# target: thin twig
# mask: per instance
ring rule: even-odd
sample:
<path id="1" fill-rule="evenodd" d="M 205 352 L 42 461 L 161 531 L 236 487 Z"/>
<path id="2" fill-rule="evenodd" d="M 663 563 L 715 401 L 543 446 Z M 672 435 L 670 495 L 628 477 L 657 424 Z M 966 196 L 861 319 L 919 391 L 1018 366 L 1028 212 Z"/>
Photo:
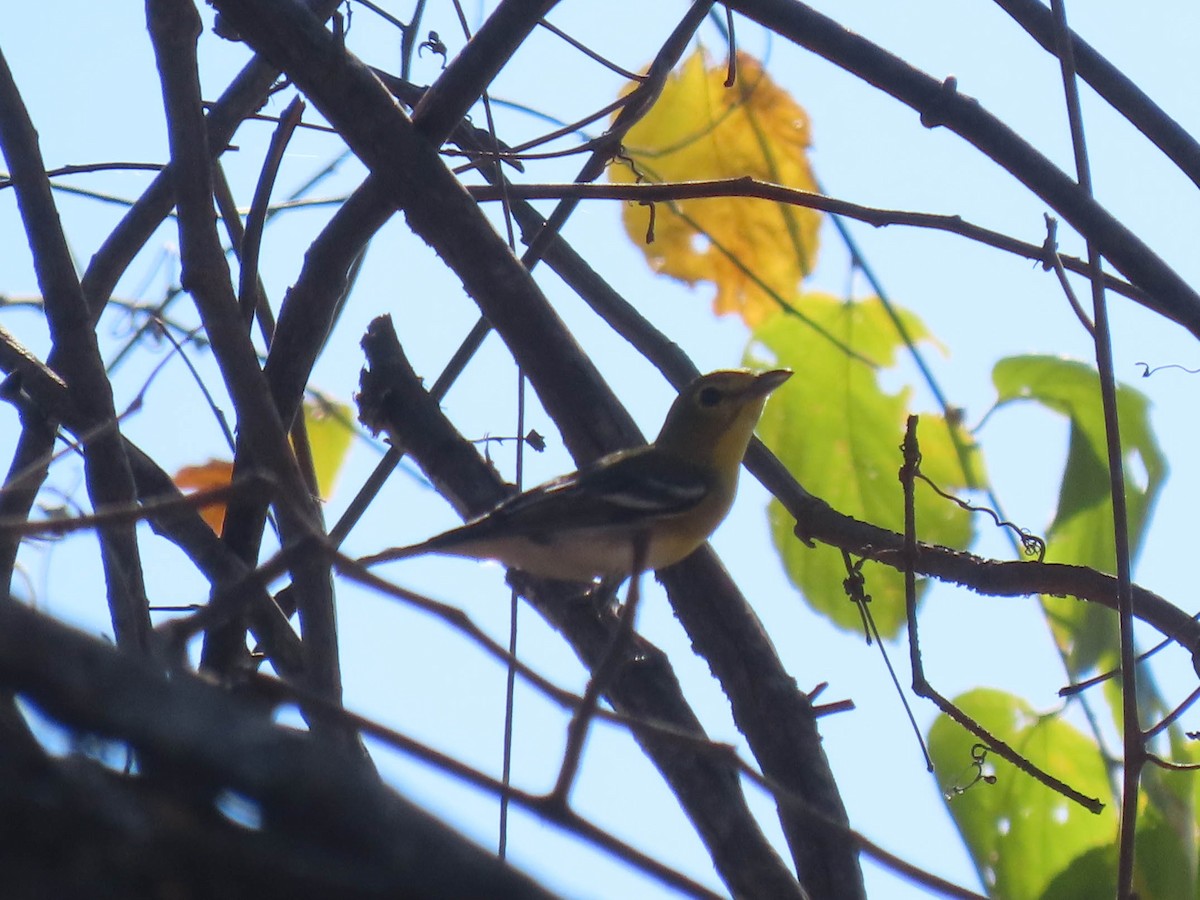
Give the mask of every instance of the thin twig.
<path id="1" fill-rule="evenodd" d="M 645 569 L 645 562 L 649 547 L 649 534 L 639 534 L 634 537 L 630 550 L 633 564 L 626 602 L 621 611 L 617 629 L 613 633 L 610 645 L 598 665 L 594 666 L 581 703 L 568 725 L 566 745 L 558 778 L 549 796 L 552 801 L 567 806 L 571 789 L 578 771 L 589 726 L 602 694 L 607 690 L 622 664 L 628 662 L 627 653 L 631 646 L 641 594 L 640 585 Z"/>
<path id="2" fill-rule="evenodd" d="M 122 508 L 111 508 L 96 513 L 32 521 L 22 520 L 0 520 L 0 533 L 22 537 L 59 536 L 115 523 L 136 523 L 153 517 L 171 513 L 183 508 L 200 509 L 225 504 L 233 497 L 244 492 L 261 492 L 270 482 L 260 476 L 253 476 L 243 481 L 197 491 L 183 496 L 158 499 Z"/>
<path id="3" fill-rule="evenodd" d="M 264 227 L 270 196 L 287 146 L 303 115 L 305 103 L 297 96 L 286 107 L 271 138 L 247 217 L 239 254 L 239 279 L 238 296 L 244 319 L 249 323 L 257 308 L 266 302 L 260 292 L 258 264 Z M 272 337 L 264 323 L 263 328 L 268 345 Z"/>
<path id="4" fill-rule="evenodd" d="M 117 171 L 147 171 L 158 172 L 163 169 L 163 164 L 153 163 L 119 162 L 95 162 L 95 163 L 67 165 L 48 170 L 44 173 L 47 178 L 55 178 L 65 175 Z M 12 177 L 0 176 L 0 191 L 12 187 L 14 183 Z"/>
<path id="5" fill-rule="evenodd" d="M 925 740 L 921 732 L 911 705 L 905 694 L 869 606 L 870 596 L 865 593 L 865 582 L 861 569 L 862 559 L 857 565 L 852 563 L 850 554 L 843 550 L 842 555 L 848 574 L 845 584 L 848 593 L 859 608 L 866 634 L 867 645 L 874 643 L 877 647 L 889 676 L 923 755 L 928 773 L 934 771 L 934 765 Z"/>
<path id="6" fill-rule="evenodd" d="M 553 34 L 587 57 L 598 63 L 613 72 L 633 82 L 641 82 L 645 77 L 631 72 L 593 50 L 585 44 L 543 18 L 538 22 L 539 26 Z"/>
<path id="7" fill-rule="evenodd" d="M 904 463 L 900 471 L 900 478 L 904 488 L 905 531 L 904 536 L 903 567 L 907 618 L 914 693 L 932 701 L 941 712 L 959 724 L 985 744 L 991 750 L 1047 787 L 1094 813 L 1099 813 L 1105 805 L 1097 798 L 1088 797 L 1034 764 L 992 733 L 933 688 L 924 673 L 919 645 L 916 610 L 916 561 L 918 557 L 916 534 L 914 484 L 920 464 L 920 454 L 917 436 L 918 416 L 909 415 L 903 447 Z"/>
<path id="8" fill-rule="evenodd" d="M 1138 813 L 1140 780 L 1146 752 L 1138 711 L 1136 655 L 1133 615 L 1131 556 L 1122 446 L 1119 428 L 1116 384 L 1113 366 L 1111 335 L 1104 284 L 1101 275 L 1101 248 L 1090 234 L 1085 233 L 1091 278 L 1095 347 L 1104 416 L 1117 576 L 1117 600 L 1122 680 L 1122 720 L 1124 764 L 1116 897 L 1121 900 L 1132 897 L 1135 860 L 1135 838 Z M 1064 0 L 1050 0 L 1056 28 L 1055 43 L 1061 66 L 1072 142 L 1080 190 L 1090 198 L 1093 192 L 1077 84 L 1071 35 L 1067 24 Z"/>
<path id="9" fill-rule="evenodd" d="M 1057 219 L 1046 213 L 1045 218 L 1047 234 L 1044 246 L 1045 258 L 1042 266 L 1053 269 L 1071 308 L 1080 322 L 1091 337 L 1095 340 L 1095 326 L 1085 311 L 1069 281 L 1057 245 Z"/>
<path id="10" fill-rule="evenodd" d="M 506 188 L 511 197 L 525 199 L 559 199 L 566 198 L 614 200 L 647 203 L 710 198 L 748 197 L 814 209 L 862 221 L 876 227 L 899 225 L 945 231 L 1035 262 L 1042 262 L 1046 259 L 1045 245 L 1020 240 L 966 221 L 958 216 L 870 207 L 803 190 L 770 183 L 748 176 L 734 178 L 658 184 L 511 184 Z M 1137 287 L 1107 273 L 1104 277 L 1105 287 L 1148 306 L 1146 294 Z M 484 202 L 499 199 L 500 192 L 497 186 L 474 185 L 467 188 L 475 199 Z M 1066 268 L 1079 274 L 1088 274 L 1087 262 L 1063 255 L 1060 260 Z"/>
<path id="11" fill-rule="evenodd" d="M 1195 704 L 1200 697 L 1200 688 L 1196 688 L 1192 692 L 1158 723 L 1145 731 L 1143 735 L 1144 740 L 1148 741 L 1167 728 Z"/>

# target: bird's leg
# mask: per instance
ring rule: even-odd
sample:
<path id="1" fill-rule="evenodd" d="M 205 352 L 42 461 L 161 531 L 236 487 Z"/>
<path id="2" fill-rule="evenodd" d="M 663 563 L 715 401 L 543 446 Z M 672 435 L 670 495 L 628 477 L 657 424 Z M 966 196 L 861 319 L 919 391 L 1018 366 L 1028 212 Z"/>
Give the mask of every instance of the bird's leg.
<path id="1" fill-rule="evenodd" d="M 649 539 L 645 533 L 635 536 L 632 543 L 633 569 L 625 604 L 620 611 L 617 625 L 608 647 L 592 671 L 592 676 L 569 724 L 562 766 L 554 788 L 549 796 L 554 801 L 566 809 L 569 793 L 579 767 L 589 725 L 595 714 L 601 694 L 614 677 L 634 634 L 634 624 L 640 597 L 640 582 L 648 553 Z"/>
<path id="2" fill-rule="evenodd" d="M 606 577 L 592 585 L 584 596 L 586 600 L 598 614 L 603 614 L 615 607 L 617 602 L 616 595 L 622 579 L 618 579 L 610 577 Z"/>

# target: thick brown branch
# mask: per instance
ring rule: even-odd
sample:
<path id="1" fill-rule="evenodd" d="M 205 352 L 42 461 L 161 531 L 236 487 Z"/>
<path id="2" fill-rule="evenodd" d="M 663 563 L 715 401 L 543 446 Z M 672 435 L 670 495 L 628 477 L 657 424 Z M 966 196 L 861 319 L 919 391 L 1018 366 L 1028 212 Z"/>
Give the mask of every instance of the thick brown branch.
<path id="1" fill-rule="evenodd" d="M 71 629 L 16 603 L 0 607 L 0 685 L 18 692 L 47 715 L 76 731 L 125 742 L 162 771 L 186 773 L 190 781 L 176 783 L 206 797 L 223 788 L 247 799 L 261 818 L 260 828 L 238 830 L 238 840 L 201 841 L 189 849 L 196 864 L 207 857 L 205 870 L 247 867 L 266 881 L 261 889 L 236 896 L 266 896 L 277 892 L 282 884 L 267 877 L 266 863 L 292 879 L 329 886 L 327 891 L 305 893 L 298 896 L 379 897 L 422 896 L 550 898 L 547 892 L 380 783 L 355 755 L 307 734 L 276 725 L 267 710 L 230 696 L 229 692 L 180 670 L 171 673 Z M 142 808 L 149 816 L 135 845 L 172 838 L 218 836 L 209 830 L 187 828 L 189 816 L 171 816 L 161 808 Z M 114 812 L 142 806 L 133 793 L 123 791 L 125 803 L 106 807 Z M 177 883 L 181 870 L 170 867 L 168 883 Z M 174 799 L 183 803 L 190 794 L 184 789 Z M 208 806 L 204 819 L 220 821 Z M 164 814 L 165 832 L 153 827 Z"/>
<path id="2" fill-rule="evenodd" d="M 395 446 L 406 448 L 442 493 L 465 517 L 488 510 L 508 494 L 508 488 L 472 444 L 457 433 L 410 367 L 387 317 L 374 321 L 364 339 L 370 368 L 363 373 L 360 414 L 371 429 L 386 428 Z M 708 847 L 718 871 L 738 896 L 796 896 L 797 884 L 766 841 L 746 805 L 733 769 L 702 752 L 688 752 L 677 743 L 635 726 L 634 735 L 671 786 Z M 668 659 L 659 649 L 637 636 L 637 663 L 623 666 L 605 692 L 616 710 L 628 715 L 664 723 L 684 733 L 703 735 L 702 727 L 683 696 Z M 613 641 L 618 619 L 611 610 L 598 611 L 589 601 L 580 602 L 576 589 L 517 577 L 523 594 L 568 641 L 590 669 L 599 664 Z"/>

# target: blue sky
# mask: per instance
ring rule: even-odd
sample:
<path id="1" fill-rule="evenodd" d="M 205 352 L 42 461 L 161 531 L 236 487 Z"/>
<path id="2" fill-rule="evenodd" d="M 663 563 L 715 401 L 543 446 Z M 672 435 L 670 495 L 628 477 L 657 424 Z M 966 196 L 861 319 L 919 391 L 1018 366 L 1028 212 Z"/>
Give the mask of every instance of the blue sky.
<path id="1" fill-rule="evenodd" d="M 803 688 L 829 681 L 828 699 L 853 698 L 857 710 L 822 722 L 825 744 L 855 827 L 900 856 L 966 885 L 978 886 L 874 649 L 815 618 L 783 577 L 767 536 L 764 491 L 746 478 L 736 509 L 712 541 L 763 620 L 787 666 Z M 914 112 L 811 55 L 740 22 L 741 47 L 759 57 L 813 118 L 813 167 L 831 195 L 874 206 L 951 213 L 1036 243 L 1043 239 L 1045 205 L 953 134 L 921 127 Z M 1089 343 L 1051 277 L 1033 265 L 940 233 L 851 226 L 893 300 L 920 315 L 942 348 L 926 348 L 937 376 L 972 424 L 995 399 L 989 375 L 996 358 L 1035 351 L 1089 359 Z M 0 44 L 26 98 L 49 166 L 110 160 L 163 161 L 167 148 L 153 58 L 138 5 L 103 6 L 63 0 L 8 22 Z M 338 596 L 348 705 L 491 772 L 499 772 L 504 672 L 445 626 L 381 598 L 345 588 Z M 985 3 L 861 1 L 813 4 L 938 78 L 948 76 L 1066 169 L 1072 164 L 1057 65 L 996 7 Z M 1142 380 L 1137 363 L 1197 365 L 1193 337 L 1119 297 L 1112 301 L 1116 373 L 1152 397 L 1156 431 L 1173 470 L 1136 573 L 1138 581 L 1185 607 L 1190 604 L 1195 472 L 1194 377 L 1173 369 Z M 362 365 L 357 340 L 371 317 L 390 311 L 418 371 L 431 381 L 478 315 L 456 280 L 396 219 L 376 238 L 357 289 L 313 377 L 314 386 L 348 401 Z M 923 640 L 930 677 L 947 696 L 980 684 L 1002 687 L 1050 709 L 1063 678 L 1032 599 L 990 600 L 938 586 L 925 599 Z M 1196 188 L 1085 88 L 1084 112 L 1098 197 L 1195 284 Z M 741 323 L 709 315 L 709 292 L 655 279 L 622 232 L 615 203 L 594 203 L 579 210 L 564 232 L 617 288 L 706 369 L 739 363 L 749 335 Z M 714 887 L 720 885 L 674 801 L 624 733 L 602 726 L 592 736 L 574 800 L 582 812 Z M 1152 14 L 1131 15 L 1127 4 L 1095 0 L 1069 7 L 1072 25 L 1195 134 L 1200 123 L 1192 60 L 1200 10 L 1184 1 L 1155 4 Z M 1052 518 L 1065 452 L 1065 424 L 1046 413 L 1013 407 L 995 415 L 981 433 L 990 473 L 1012 519 L 1037 531 Z M 622 83 L 542 34 L 499 76 L 492 93 L 568 120 L 610 102 Z M 513 860 L 571 897 L 655 896 L 658 887 L 539 821 L 516 815 L 509 844 Z M 223 441 L 183 366 L 170 363 L 149 388 L 146 410 L 128 420 L 127 433 L 171 468 L 224 454 Z M 648 434 L 655 431 L 673 394 L 657 373 L 610 333 L 550 273 L 538 272 L 545 290 Z M 38 605 L 100 633 L 108 633 L 96 551 L 87 538 L 28 549 L 20 559 Z M 554 22 L 632 69 L 649 60 L 683 5 L 567 1 L 553 15 Z M 387 570 L 399 583 L 461 607 L 494 637 L 506 641 L 509 596 L 500 568 L 449 560 L 413 560 Z M 351 537 L 347 550 L 360 554 L 415 540 L 456 523 L 452 510 L 415 478 L 400 471 Z M 516 376 L 505 350 L 493 336 L 444 404 L 468 435 L 512 434 Z M 739 742 L 722 696 L 657 590 L 652 591 L 639 620 L 642 632 L 669 653 L 713 738 Z M 495 802 L 408 761 L 381 751 L 380 766 L 400 789 L 435 809 L 486 845 L 495 841 Z M 523 689 L 517 703 L 515 781 L 534 790 L 551 786 L 566 719 Z M 263 268 L 268 294 L 277 302 L 300 269 L 303 250 L 330 213 L 326 207 L 283 215 L 266 231 Z M 563 686 L 583 689 L 585 673 L 557 636 L 523 608 L 520 653 Z M 81 268 L 122 212 L 119 206 L 60 193 L 61 214 Z M 0 194 L 0 289 L 12 298 L 37 292 L 10 191 Z M 206 592 L 175 551 L 147 536 L 149 588 L 158 602 L 200 602 Z M 249 123 L 240 130 L 226 164 L 236 197 L 248 204 L 270 125 Z M 164 227 L 130 269 L 116 292 L 126 299 L 162 291 L 159 259 L 175 252 L 176 235 Z M 375 65 L 396 70 L 399 38 L 365 11 L 354 13 L 349 47 Z M 303 134 L 290 145 L 278 190 L 287 193 L 338 153 L 328 135 Z M 204 34 L 201 74 L 211 97 L 245 61 L 246 50 Z M 814 286 L 841 295 L 847 284 L 846 254 L 827 225 Z M 526 460 L 529 484 L 572 467 L 536 403 L 529 424 L 552 437 L 550 451 Z M 326 514 L 333 521 L 377 458 L 376 449 L 357 444 Z M 43 357 L 48 339 L 35 313 L 0 307 L 0 322 Z M 139 173 L 67 178 L 61 182 L 134 198 L 148 179 Z M 133 398 L 165 351 L 160 348 L 117 374 L 118 408 Z M 543 121 L 500 107 L 500 134 L 511 144 L 545 129 Z M 867 862 L 870 895 L 902 899 L 924 894 Z M 1158 671 L 1169 694 L 1180 695 L 1193 684 L 1185 661 L 1166 659 Z M 339 197 L 359 183 L 363 170 L 351 159 L 316 193 Z M 450 10 L 434 4 L 427 23 L 454 51 L 458 32 Z M 54 485 L 81 496 L 80 466 L 70 457 L 56 466 Z M 111 358 L 128 323 L 111 313 L 101 325 L 102 345 Z M 15 414 L 0 408 L 0 454 L 7 457 L 16 435 Z M 540 180 L 569 180 L 579 164 L 573 160 L 538 169 Z M 982 527 L 978 552 L 1007 556 L 1006 540 Z M 426 54 L 413 70 L 418 83 L 436 78 L 439 61 Z M 892 388 L 917 383 L 909 365 L 885 377 Z M 1082 243 L 1064 225 L 1059 236 L 1064 252 L 1082 253 Z M 750 789 L 751 799 L 774 834 L 770 802 Z M 701 40 L 715 55 L 724 53 L 718 32 L 707 26 Z M 511 444 L 493 454 L 511 478 Z M 209 384 L 218 383 L 211 360 L 196 358 Z M 915 404 L 927 410 L 931 400 L 917 386 Z M 923 728 L 934 713 L 918 705 Z"/>

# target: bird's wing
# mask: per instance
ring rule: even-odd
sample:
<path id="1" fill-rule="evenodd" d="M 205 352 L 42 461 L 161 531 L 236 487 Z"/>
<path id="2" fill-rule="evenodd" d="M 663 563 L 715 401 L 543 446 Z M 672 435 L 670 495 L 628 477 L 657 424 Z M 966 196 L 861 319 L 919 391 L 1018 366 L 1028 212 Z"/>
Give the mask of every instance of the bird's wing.
<path id="1" fill-rule="evenodd" d="M 566 510 L 583 527 L 641 519 L 676 516 L 693 508 L 707 495 L 710 487 L 709 479 L 694 465 L 653 452 L 648 448 L 639 448 L 606 458 L 602 462 L 546 484 L 546 500 L 562 498 L 565 502 L 553 506 Z M 536 500 L 530 497 L 531 506 Z"/>
<path id="2" fill-rule="evenodd" d="M 455 531 L 472 531 L 471 537 L 483 537 L 485 533 L 522 533 L 531 536 L 571 529 L 585 529 L 622 524 L 634 519 L 646 521 L 679 515 L 693 508 L 704 499 L 710 488 L 709 480 L 695 466 L 683 461 L 648 452 L 649 448 L 637 448 L 607 457 L 593 465 L 549 482 L 509 499 L 481 518 Z"/>

